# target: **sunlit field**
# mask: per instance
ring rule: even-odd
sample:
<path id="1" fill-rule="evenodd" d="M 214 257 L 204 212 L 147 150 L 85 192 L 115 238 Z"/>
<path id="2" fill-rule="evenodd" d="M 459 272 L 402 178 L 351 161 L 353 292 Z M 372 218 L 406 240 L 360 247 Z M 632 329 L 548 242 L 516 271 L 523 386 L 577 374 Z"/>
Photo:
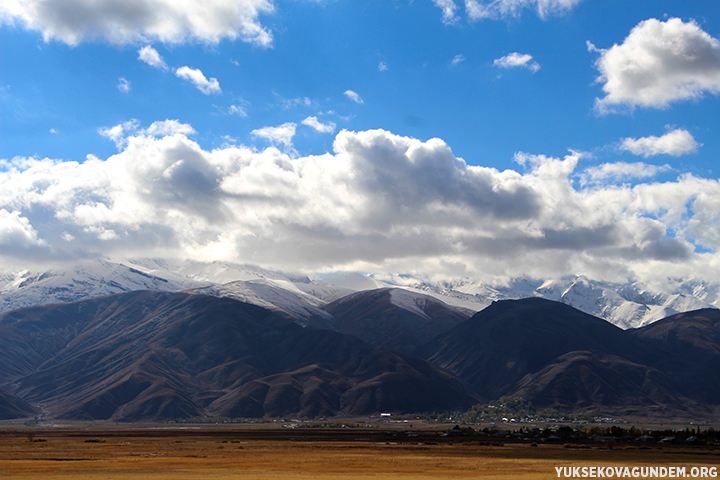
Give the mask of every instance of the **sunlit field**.
<path id="1" fill-rule="evenodd" d="M 110 428 L 35 430 L 5 427 L 0 433 L 0 475 L 12 478 L 92 478 L 111 479 L 144 478 L 156 479 L 227 478 L 278 479 L 394 478 L 411 479 L 470 478 L 495 479 L 542 479 L 559 478 L 555 467 L 615 467 L 669 466 L 686 467 L 689 476 L 691 467 L 720 467 L 720 447 L 700 446 L 616 444 L 612 448 L 596 443 L 585 444 L 583 448 L 563 443 L 545 444 L 471 441 L 467 438 L 433 438 L 393 436 L 381 428 L 353 429 L 222 428 L 204 427 L 164 427 L 130 429 Z"/>

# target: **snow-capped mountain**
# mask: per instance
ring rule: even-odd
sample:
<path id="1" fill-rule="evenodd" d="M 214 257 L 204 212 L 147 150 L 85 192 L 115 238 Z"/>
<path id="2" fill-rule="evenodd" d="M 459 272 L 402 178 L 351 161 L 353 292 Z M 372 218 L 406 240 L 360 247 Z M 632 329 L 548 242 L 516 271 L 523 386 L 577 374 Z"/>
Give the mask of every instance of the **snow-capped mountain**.
<path id="1" fill-rule="evenodd" d="M 286 280 L 275 281 L 264 278 L 246 281 L 242 280 L 191 290 L 191 293 L 195 293 L 220 297 L 227 297 L 285 313 L 294 318 L 302 325 L 312 325 L 319 328 L 334 330 L 333 316 L 321 309 L 326 302 L 310 294 L 303 292 L 290 282 Z"/>
<path id="2" fill-rule="evenodd" d="M 32 305 L 68 302 L 110 294 L 141 290 L 156 290 L 173 291 L 194 290 L 221 285 L 232 282 L 255 282 L 268 284 L 283 292 L 288 291 L 307 298 L 310 305 L 315 306 L 325 303 L 305 294 L 295 287 L 294 283 L 280 274 L 254 266 L 220 262 L 209 263 L 180 260 L 133 259 L 129 260 L 96 260 L 65 267 L 59 267 L 43 271 L 0 271 L 0 313 Z M 242 287 L 226 287 L 223 291 L 229 297 L 234 292 L 238 295 Z M 205 294 L 216 294 L 208 290 Z M 256 294 L 255 301 L 260 301 Z"/>
<path id="3" fill-rule="evenodd" d="M 694 281 L 678 282 L 675 288 L 668 292 L 655 291 L 637 283 L 617 284 L 594 281 L 581 276 L 573 276 L 552 280 L 521 278 L 513 280 L 504 285 L 489 285 L 469 280 L 432 282 L 404 275 L 378 275 L 354 273 L 339 273 L 326 276 L 319 280 L 292 280 L 285 275 L 256 266 L 222 262 L 199 262 L 186 260 L 134 259 L 88 261 L 73 266 L 42 271 L 0 271 L 0 313 L 32 305 L 66 302 L 115 293 L 138 290 L 193 291 L 207 295 L 231 297 L 286 313 L 298 319 L 299 323 L 332 329 L 331 317 L 322 309 L 326 305 L 354 292 L 385 288 L 400 288 L 413 293 L 431 296 L 467 313 L 481 310 L 498 300 L 538 297 L 559 301 L 606 320 L 622 328 L 637 328 L 673 314 L 698 309 L 720 307 L 720 285 Z"/>
<path id="4" fill-rule="evenodd" d="M 593 281 L 581 276 L 572 276 L 557 280 L 538 281 L 529 279 L 518 279 L 506 285 L 492 288 L 485 285 L 480 285 L 470 282 L 453 286 L 452 290 L 475 296 L 479 302 L 490 302 L 498 300 L 538 297 L 561 302 L 585 312 L 606 320 L 624 329 L 640 327 L 674 314 L 698 309 L 719 307 L 717 299 L 712 304 L 698 297 L 681 292 L 688 287 L 679 288 L 677 293 L 652 292 L 640 284 L 635 283 L 621 284 Z M 712 286 L 706 286 L 702 291 L 705 299 L 711 299 Z"/>
<path id="5" fill-rule="evenodd" d="M 374 279 L 376 283 L 382 283 L 384 287 L 395 286 L 434 297 L 453 307 L 476 311 L 482 310 L 495 301 L 538 297 L 561 302 L 610 322 L 623 329 L 640 327 L 677 313 L 706 308 L 720 308 L 720 285 L 688 282 L 679 283 L 675 293 L 654 292 L 637 283 L 617 284 L 593 281 L 581 276 L 570 276 L 559 280 L 541 280 L 522 278 L 512 280 L 505 285 L 493 286 L 470 281 L 448 282 L 432 285 L 418 280 L 415 284 L 394 285 Z M 331 276 L 317 283 L 331 283 L 335 279 Z"/>
<path id="6" fill-rule="evenodd" d="M 162 275 L 146 272 L 129 265 L 102 260 L 81 263 L 65 268 L 55 268 L 44 271 L 7 271 L 0 274 L 0 313 L 32 305 L 68 302 L 105 295 L 137 290 L 157 290 L 176 291 L 203 286 L 209 283 L 170 275 Z"/>

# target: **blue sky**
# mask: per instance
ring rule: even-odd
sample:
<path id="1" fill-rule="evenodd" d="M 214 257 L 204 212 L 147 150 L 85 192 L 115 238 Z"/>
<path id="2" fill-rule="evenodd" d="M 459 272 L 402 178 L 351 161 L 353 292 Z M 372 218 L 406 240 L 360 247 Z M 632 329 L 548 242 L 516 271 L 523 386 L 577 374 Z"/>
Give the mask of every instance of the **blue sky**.
<path id="1" fill-rule="evenodd" d="M 172 255 L 231 260 L 314 272 L 352 269 L 495 278 L 510 275 L 584 274 L 607 279 L 699 276 L 712 279 L 720 236 L 717 206 L 720 105 L 720 11 L 714 1 L 461 0 L 324 1 L 212 0 L 201 18 L 195 1 L 140 0 L 129 6 L 118 0 L 12 0 L 0 7 L 0 186 L 0 238 L 8 262 L 73 260 L 102 255 Z"/>

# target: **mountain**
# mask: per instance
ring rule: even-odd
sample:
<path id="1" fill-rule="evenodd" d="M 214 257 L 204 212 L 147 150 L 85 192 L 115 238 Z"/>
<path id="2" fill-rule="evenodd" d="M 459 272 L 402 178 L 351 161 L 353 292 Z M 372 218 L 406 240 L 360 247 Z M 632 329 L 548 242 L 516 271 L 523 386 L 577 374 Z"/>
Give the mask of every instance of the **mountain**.
<path id="1" fill-rule="evenodd" d="M 637 330 L 628 331 L 635 337 L 656 348 L 667 352 L 676 360 L 666 363 L 663 368 L 674 375 L 685 389 L 692 392 L 694 397 L 704 402 L 716 403 L 720 395 L 720 309 L 702 309 L 674 315 Z"/>
<path id="2" fill-rule="evenodd" d="M 491 398 L 507 395 L 521 397 L 537 406 L 546 406 L 579 413 L 632 416 L 638 417 L 672 415 L 694 419 L 699 415 L 711 415 L 720 403 L 716 386 L 708 387 L 707 381 L 715 382 L 718 374 L 717 336 L 719 331 L 717 323 L 705 322 L 706 329 L 703 362 L 698 363 L 699 345 L 675 344 L 662 339 L 675 335 L 660 335 L 661 331 L 684 331 L 691 337 L 696 315 L 668 319 L 641 329 L 627 331 L 561 303 L 538 298 L 499 301 L 443 334 L 439 335 L 417 350 L 424 358 L 472 385 L 480 395 Z M 664 321 L 673 327 L 661 330 Z"/>
<path id="3" fill-rule="evenodd" d="M 670 350 L 680 355 L 686 355 L 691 354 L 696 356 L 700 354 L 709 358 L 720 357 L 720 309 L 702 309 L 694 311 L 673 315 L 645 327 L 632 331 L 635 336 L 644 340 L 653 342 L 665 349 Z"/>
<path id="4" fill-rule="evenodd" d="M 399 288 L 382 288 L 374 290 L 363 291 L 345 296 L 329 304 L 323 309 L 334 317 L 335 328 L 340 332 L 353 335 L 371 344 L 385 347 L 396 350 L 410 352 L 436 335 L 445 331 L 466 320 L 468 315 L 432 297 Z"/>
<path id="5" fill-rule="evenodd" d="M 603 319 L 624 329 L 640 327 L 676 313 L 719 306 L 718 296 L 712 293 L 714 287 L 707 285 L 695 286 L 689 294 L 690 283 L 682 283 L 676 286 L 676 292 L 671 294 L 651 290 L 638 283 L 630 283 L 622 284 L 594 281 L 582 276 L 571 276 L 560 279 L 552 280 L 541 280 L 522 278 L 513 280 L 504 285 L 491 287 L 470 281 L 446 284 L 446 290 L 472 295 L 477 303 L 488 305 L 493 301 L 534 297 L 543 298 L 564 303 L 584 312 Z M 473 298 L 466 298 L 464 302 L 471 302 Z"/>
<path id="6" fill-rule="evenodd" d="M 70 302 L 93 297 L 135 290 L 158 290 L 177 291 L 207 285 L 201 282 L 152 274 L 124 264 L 101 260 L 84 262 L 67 267 L 61 267 L 35 272 L 26 270 L 13 272 L 7 271 L 0 275 L 0 313 L 28 306 L 51 303 Z"/>
<path id="7" fill-rule="evenodd" d="M 625 334 L 620 328 L 564 304 L 538 298 L 530 298 L 516 301 L 506 300 L 496 302 L 449 331 L 436 337 L 422 347 L 419 353 L 433 363 L 464 379 L 491 398 L 497 398 L 507 393 L 512 386 L 526 375 L 537 371 L 559 356 L 575 351 L 601 352 L 609 348 L 618 353 L 643 349 L 642 343 Z"/>
<path id="8" fill-rule="evenodd" d="M 283 285 L 273 281 L 263 280 L 245 281 L 241 280 L 218 285 L 191 290 L 190 293 L 234 299 L 286 314 L 302 326 L 311 325 L 318 328 L 337 330 L 333 316 L 321 308 L 325 307 L 325 302 L 312 295 L 308 294 L 297 288 L 293 284 Z"/>
<path id="9" fill-rule="evenodd" d="M 312 295 L 311 287 L 320 291 L 319 298 L 328 299 L 329 295 L 322 288 L 334 293 L 333 288 L 340 289 L 344 292 L 369 290 L 380 288 L 397 288 L 434 297 L 452 307 L 469 312 L 478 312 L 498 300 L 516 300 L 532 297 L 543 298 L 564 303 L 584 312 L 603 319 L 623 329 L 636 328 L 677 313 L 720 306 L 720 284 L 700 283 L 690 280 L 676 284 L 672 293 L 654 291 L 637 282 L 625 284 L 594 281 L 582 276 L 570 276 L 559 279 L 548 280 L 525 278 L 518 278 L 499 285 L 489 285 L 470 280 L 439 281 L 429 282 L 425 279 L 402 276 L 380 276 L 352 274 L 341 274 L 327 276 L 308 285 L 296 285 Z M 327 301 L 333 301 L 342 297 L 335 295 Z"/>
<path id="10" fill-rule="evenodd" d="M 39 410 L 17 396 L 0 389 L 0 420 L 34 417 L 40 413 Z"/>
<path id="11" fill-rule="evenodd" d="M 138 291 L 61 304 L 25 308 L 0 315 L 0 387 L 30 402 L 41 405 L 49 418 L 82 419 L 110 419 L 118 421 L 163 420 L 204 415 L 256 417 L 267 416 L 310 416 L 371 413 L 380 411 L 407 412 L 467 407 L 480 398 L 453 377 L 419 358 L 398 354 L 339 333 L 299 325 L 279 313 L 228 298 L 155 291 Z"/>
<path id="12" fill-rule="evenodd" d="M 251 265 L 243 265 L 230 262 L 200 262 L 188 260 L 148 259 L 87 261 L 76 265 L 36 271 L 0 271 L 0 312 L 33 305 L 73 301 L 108 294 L 147 289 L 178 291 L 205 288 L 204 294 L 236 298 L 294 316 L 300 324 L 334 328 L 322 311 L 322 307 L 352 293 L 383 288 L 401 288 L 406 291 L 433 297 L 458 310 L 471 314 L 483 309 L 495 301 L 536 297 L 562 302 L 625 329 L 643 326 L 676 313 L 720 306 L 720 283 L 705 283 L 692 280 L 679 281 L 666 291 L 657 291 L 638 283 L 617 283 L 599 282 L 580 276 L 570 276 L 559 279 L 516 278 L 504 284 L 489 285 L 470 280 L 434 280 L 406 275 L 366 275 L 350 272 L 327 275 L 319 280 L 311 281 L 305 277 L 297 278 Z"/>

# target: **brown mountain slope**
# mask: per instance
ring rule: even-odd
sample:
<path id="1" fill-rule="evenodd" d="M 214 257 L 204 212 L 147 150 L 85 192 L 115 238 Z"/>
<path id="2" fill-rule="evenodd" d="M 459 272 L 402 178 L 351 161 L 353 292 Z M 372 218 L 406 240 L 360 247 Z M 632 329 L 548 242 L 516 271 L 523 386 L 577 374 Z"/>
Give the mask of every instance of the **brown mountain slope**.
<path id="1" fill-rule="evenodd" d="M 178 293 L 142 291 L 97 298 L 69 304 L 27 308 L 0 316 L 0 365 L 6 367 L 0 379 L 15 394 L 43 405 L 52 417 L 129 420 L 158 420 L 207 414 L 237 416 L 323 415 L 385 411 L 402 412 L 460 407 L 472 404 L 478 398 L 451 376 L 421 360 L 373 347 L 351 336 L 299 325 L 263 308 L 228 299 Z M 397 388 L 404 383 L 415 388 Z"/>
<path id="2" fill-rule="evenodd" d="M 0 389 L 0 420 L 34 417 L 40 413 L 40 411 L 22 399 L 12 394 Z"/>
<path id="3" fill-rule="evenodd" d="M 686 416 L 694 413 L 709 416 L 720 402 L 714 393 L 717 386 L 708 387 L 706 381 L 715 381 L 720 369 L 711 370 L 718 357 L 711 353 L 713 342 L 695 339 L 693 323 L 678 317 L 673 331 L 683 331 L 692 342 L 680 345 L 660 339 L 661 327 L 642 329 L 634 332 L 622 330 L 606 322 L 559 303 L 536 298 L 522 300 L 496 302 L 467 321 L 436 337 L 419 350 L 425 358 L 471 384 L 479 394 L 492 398 L 508 395 L 518 396 L 538 406 L 548 406 L 581 413 L 628 415 L 666 415 L 670 413 Z M 707 326 L 707 339 L 712 336 L 715 327 Z"/>
<path id="4" fill-rule="evenodd" d="M 677 314 L 636 330 L 628 331 L 635 337 L 656 348 L 667 352 L 667 361 L 662 364 L 662 370 L 676 378 L 683 388 L 691 392 L 694 397 L 704 402 L 717 402 L 720 397 L 720 309 L 702 309 L 694 311 Z"/>

